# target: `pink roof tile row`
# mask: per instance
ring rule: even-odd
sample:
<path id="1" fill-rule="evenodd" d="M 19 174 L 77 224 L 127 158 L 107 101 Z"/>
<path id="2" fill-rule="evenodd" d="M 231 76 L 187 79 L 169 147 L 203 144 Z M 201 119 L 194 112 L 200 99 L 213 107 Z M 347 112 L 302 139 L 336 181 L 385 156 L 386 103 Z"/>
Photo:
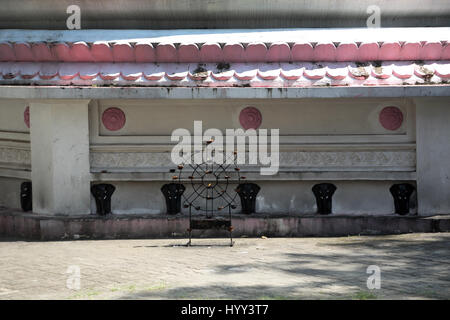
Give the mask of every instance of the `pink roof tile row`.
<path id="1" fill-rule="evenodd" d="M 275 87 L 332 85 L 339 86 L 383 85 L 444 84 L 450 82 L 450 61 L 429 61 L 422 64 L 409 61 L 390 61 L 379 64 L 344 63 L 250 63 L 214 64 L 164 63 L 160 64 L 150 63 L 58 63 L 50 62 L 36 63 L 32 62 L 0 63 L 0 84 L 70 85 L 119 85 L 160 86 L 249 86 Z"/>
<path id="2" fill-rule="evenodd" d="M 177 44 L 173 43 L 129 42 L 117 42 L 97 41 L 93 43 L 79 42 L 68 42 L 52 43 L 38 42 L 34 43 L 24 42 L 0 42 L 0 61 L 28 62 L 130 62 L 145 63 L 149 62 L 168 63 L 190 63 L 195 62 L 204 63 L 221 62 L 234 63 L 267 62 L 328 61 L 332 62 L 359 61 L 420 60 L 450 60 L 450 46 L 447 41 L 390 42 L 353 42 L 343 43 L 327 42 L 321 43 L 305 42 L 293 42 L 265 43 L 261 42 L 247 43 L 227 43 L 223 44 L 215 43 L 185 43 Z"/>

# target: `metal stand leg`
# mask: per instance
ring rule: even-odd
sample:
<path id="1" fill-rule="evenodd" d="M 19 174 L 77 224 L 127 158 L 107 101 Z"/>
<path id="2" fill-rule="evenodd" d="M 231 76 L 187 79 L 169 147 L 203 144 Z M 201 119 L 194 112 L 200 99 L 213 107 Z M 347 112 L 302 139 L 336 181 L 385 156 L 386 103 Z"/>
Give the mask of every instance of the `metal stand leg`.
<path id="1" fill-rule="evenodd" d="M 234 244 L 232 236 L 232 228 L 229 229 L 231 229 L 230 232 L 230 246 L 231 248 Z"/>
<path id="2" fill-rule="evenodd" d="M 233 229 L 231 217 L 231 208 L 229 205 L 229 217 L 230 225 L 229 229 L 230 237 L 230 246 L 231 248 L 234 244 L 232 234 Z"/>
<path id="3" fill-rule="evenodd" d="M 191 229 L 190 228 L 188 229 L 189 233 L 189 240 L 187 244 L 187 246 L 191 246 Z"/>
<path id="4" fill-rule="evenodd" d="M 186 246 L 191 246 L 192 231 L 191 216 L 191 205 L 189 205 L 189 227 L 188 231 L 189 235 L 189 240 Z"/>

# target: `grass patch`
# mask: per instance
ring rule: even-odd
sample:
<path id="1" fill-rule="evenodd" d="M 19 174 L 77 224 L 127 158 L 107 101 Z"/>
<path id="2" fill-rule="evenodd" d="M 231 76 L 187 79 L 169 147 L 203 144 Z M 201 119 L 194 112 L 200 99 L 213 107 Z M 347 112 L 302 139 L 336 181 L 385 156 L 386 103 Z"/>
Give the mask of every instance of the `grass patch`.
<path id="1" fill-rule="evenodd" d="M 89 290 L 91 291 L 81 292 L 80 292 L 68 297 L 67 299 L 83 299 L 92 298 L 97 296 L 101 294 L 99 291 Z"/>
<path id="2" fill-rule="evenodd" d="M 96 291 L 89 291 L 91 292 L 87 292 L 86 295 L 88 297 L 92 297 L 96 296 L 100 294 L 100 292 Z"/>
<path id="3" fill-rule="evenodd" d="M 438 298 L 438 294 L 435 291 L 431 290 L 423 290 L 416 293 L 422 297 L 433 299 L 437 299 Z"/>
<path id="4" fill-rule="evenodd" d="M 359 291 L 351 297 L 351 299 L 356 300 L 373 300 L 379 298 L 374 293 L 366 291 Z"/>
<path id="5" fill-rule="evenodd" d="M 153 286 L 146 288 L 146 291 L 150 291 L 161 290 L 166 289 L 166 285 L 165 283 L 161 283 L 161 284 Z"/>
<path id="6" fill-rule="evenodd" d="M 291 297 L 279 295 L 275 295 L 271 296 L 261 296 L 255 299 L 260 300 L 292 300 L 293 298 Z"/>

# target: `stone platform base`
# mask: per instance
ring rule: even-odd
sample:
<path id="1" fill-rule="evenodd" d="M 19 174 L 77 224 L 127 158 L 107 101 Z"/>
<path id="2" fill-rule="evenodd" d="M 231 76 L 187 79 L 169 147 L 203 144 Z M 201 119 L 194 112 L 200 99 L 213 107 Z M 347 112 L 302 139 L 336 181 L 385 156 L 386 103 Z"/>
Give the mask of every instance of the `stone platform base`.
<path id="1" fill-rule="evenodd" d="M 72 216 L 49 216 L 5 210 L 0 210 L 0 237 L 12 239 L 45 240 L 85 239 L 179 238 L 188 237 L 189 218 L 185 215 L 174 215 L 176 216 L 150 214 L 146 215 L 111 215 L 104 217 L 94 215 Z M 258 237 L 262 236 L 275 237 L 332 236 L 397 234 L 416 232 L 450 232 L 450 216 L 432 216 L 428 217 L 388 215 L 383 216 L 359 215 L 330 215 L 326 216 L 312 215 L 271 215 L 255 214 L 253 215 L 233 215 L 232 224 L 234 228 L 232 237 Z M 193 230 L 193 237 L 227 237 L 229 232 L 222 230 Z"/>

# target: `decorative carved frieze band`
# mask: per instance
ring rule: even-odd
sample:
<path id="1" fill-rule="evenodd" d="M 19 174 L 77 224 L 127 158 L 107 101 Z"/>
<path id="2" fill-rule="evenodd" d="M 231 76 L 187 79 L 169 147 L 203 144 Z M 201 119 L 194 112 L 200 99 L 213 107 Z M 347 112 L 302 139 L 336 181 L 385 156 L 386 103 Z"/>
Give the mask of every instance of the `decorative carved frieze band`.
<path id="1" fill-rule="evenodd" d="M 170 167 L 172 163 L 170 153 L 162 153 L 132 152 L 95 152 L 90 154 L 91 167 L 110 168 L 133 168 L 158 167 L 165 166 Z"/>
<path id="2" fill-rule="evenodd" d="M 415 166 L 415 151 L 367 151 L 365 152 L 359 151 L 357 152 L 294 152 L 284 153 L 280 155 L 280 164 L 288 166 L 326 167 L 330 166 L 335 167 L 385 167 L 383 166 L 408 167 Z"/>
<path id="3" fill-rule="evenodd" d="M 0 163 L 8 165 L 8 164 L 30 166 L 31 164 L 31 154 L 30 150 L 23 149 L 19 148 L 10 147 L 4 147 L 0 146 Z"/>
<path id="4" fill-rule="evenodd" d="M 416 156 L 414 150 L 406 150 L 394 151 L 390 150 L 388 151 L 328 151 L 286 152 L 280 152 L 280 167 L 303 168 L 313 168 L 331 170 L 336 169 L 340 170 L 345 169 L 353 170 L 357 168 L 363 170 L 382 170 L 387 167 L 393 167 L 414 170 L 416 163 Z M 92 152 L 90 156 L 92 168 L 129 168 L 129 172 L 136 168 L 140 169 L 153 167 L 157 168 L 172 167 L 173 165 L 171 160 L 170 153 L 150 152 Z"/>

